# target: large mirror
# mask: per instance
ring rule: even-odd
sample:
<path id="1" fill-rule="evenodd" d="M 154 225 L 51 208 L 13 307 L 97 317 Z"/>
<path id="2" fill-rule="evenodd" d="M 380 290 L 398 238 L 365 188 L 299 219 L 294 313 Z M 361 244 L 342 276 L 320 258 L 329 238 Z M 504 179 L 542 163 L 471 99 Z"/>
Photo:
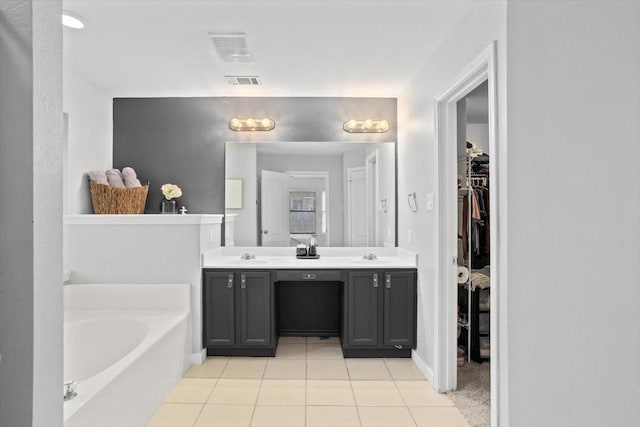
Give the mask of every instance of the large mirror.
<path id="1" fill-rule="evenodd" d="M 227 142 L 225 148 L 225 173 L 228 191 L 235 187 L 235 194 L 226 194 L 226 213 L 233 221 L 234 246 L 295 246 L 300 243 L 307 243 L 312 236 L 320 246 L 396 246 L 396 176 L 395 143 L 279 142 Z"/>

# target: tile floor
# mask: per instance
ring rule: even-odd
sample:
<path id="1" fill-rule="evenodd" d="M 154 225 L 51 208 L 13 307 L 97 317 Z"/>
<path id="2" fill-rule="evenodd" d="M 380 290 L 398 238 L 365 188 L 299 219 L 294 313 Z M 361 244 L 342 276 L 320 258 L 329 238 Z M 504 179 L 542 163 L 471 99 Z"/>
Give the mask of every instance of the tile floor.
<path id="1" fill-rule="evenodd" d="M 201 365 L 192 366 L 181 381 L 177 384 L 147 424 L 147 427 L 338 427 L 469 427 L 468 423 L 446 395 L 435 392 L 411 359 L 343 359 L 337 338 L 327 340 L 299 337 L 281 337 L 279 342 L 275 358 L 210 357 Z"/>

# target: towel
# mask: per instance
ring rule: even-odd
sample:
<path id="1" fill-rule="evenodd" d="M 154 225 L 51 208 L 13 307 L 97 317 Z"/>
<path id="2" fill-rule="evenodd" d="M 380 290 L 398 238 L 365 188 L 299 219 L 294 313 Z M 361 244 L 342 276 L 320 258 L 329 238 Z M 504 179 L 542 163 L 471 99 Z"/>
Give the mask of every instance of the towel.
<path id="1" fill-rule="evenodd" d="M 108 179 L 106 174 L 104 170 L 94 170 L 89 172 L 89 176 L 91 180 L 99 184 L 108 185 L 109 185 Z"/>
<path id="2" fill-rule="evenodd" d="M 125 167 L 122 171 L 122 176 L 124 180 L 124 182 L 127 188 L 137 187 L 141 187 L 141 184 L 138 178 L 134 169 L 130 167 Z"/>
<path id="3" fill-rule="evenodd" d="M 105 171 L 109 185 L 119 188 L 125 188 L 125 184 L 121 173 L 118 169 L 110 169 Z"/>

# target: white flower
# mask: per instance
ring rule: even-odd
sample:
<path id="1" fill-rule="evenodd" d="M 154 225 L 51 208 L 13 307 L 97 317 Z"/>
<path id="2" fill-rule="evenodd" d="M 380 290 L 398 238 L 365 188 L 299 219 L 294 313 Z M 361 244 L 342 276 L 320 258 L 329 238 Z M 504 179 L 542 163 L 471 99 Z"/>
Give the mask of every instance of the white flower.
<path id="1" fill-rule="evenodd" d="M 179 186 L 172 184 L 168 183 L 163 185 L 162 184 L 161 190 L 165 199 L 170 200 L 174 198 L 178 198 L 182 196 L 182 191 Z"/>

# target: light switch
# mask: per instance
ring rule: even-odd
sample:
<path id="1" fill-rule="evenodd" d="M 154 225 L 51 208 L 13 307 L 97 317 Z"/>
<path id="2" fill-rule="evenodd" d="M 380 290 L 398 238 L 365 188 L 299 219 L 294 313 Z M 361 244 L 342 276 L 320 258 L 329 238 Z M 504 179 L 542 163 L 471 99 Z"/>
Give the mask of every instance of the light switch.
<path id="1" fill-rule="evenodd" d="M 209 243 L 213 243 L 214 237 L 214 231 L 215 230 L 211 229 L 209 231 Z"/>
<path id="2" fill-rule="evenodd" d="M 426 209 L 430 211 L 432 211 L 434 208 L 434 194 L 431 192 L 426 194 Z"/>
<path id="3" fill-rule="evenodd" d="M 408 244 L 412 244 L 412 231 L 413 230 L 409 229 L 408 230 L 407 238 Z"/>

